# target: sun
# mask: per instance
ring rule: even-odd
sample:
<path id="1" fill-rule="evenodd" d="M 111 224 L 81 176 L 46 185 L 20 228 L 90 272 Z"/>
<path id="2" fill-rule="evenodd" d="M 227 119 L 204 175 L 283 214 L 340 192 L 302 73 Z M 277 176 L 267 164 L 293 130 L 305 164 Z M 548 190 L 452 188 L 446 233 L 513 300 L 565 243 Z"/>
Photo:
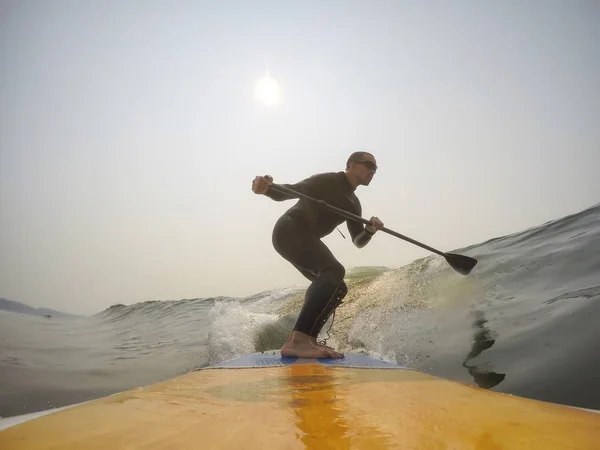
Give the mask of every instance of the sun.
<path id="1" fill-rule="evenodd" d="M 278 83 L 274 79 L 270 77 L 268 71 L 265 76 L 260 78 L 255 85 L 254 93 L 255 99 L 268 106 L 274 106 L 279 103 L 280 97 L 280 89 Z"/>

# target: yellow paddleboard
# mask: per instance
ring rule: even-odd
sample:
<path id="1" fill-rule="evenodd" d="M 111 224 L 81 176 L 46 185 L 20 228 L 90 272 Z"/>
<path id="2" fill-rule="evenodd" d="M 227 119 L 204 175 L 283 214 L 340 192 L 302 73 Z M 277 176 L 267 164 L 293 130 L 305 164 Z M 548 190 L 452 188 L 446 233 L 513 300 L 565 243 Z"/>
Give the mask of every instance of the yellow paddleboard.
<path id="1" fill-rule="evenodd" d="M 82 404 L 15 425 L 0 431 L 0 449 L 102 449 L 382 449 L 600 449 L 600 414 L 584 410 L 502 394 L 446 380 L 360 355 L 350 354 L 343 360 L 298 360 L 282 358 L 278 355 L 252 354 L 159 383 Z"/>

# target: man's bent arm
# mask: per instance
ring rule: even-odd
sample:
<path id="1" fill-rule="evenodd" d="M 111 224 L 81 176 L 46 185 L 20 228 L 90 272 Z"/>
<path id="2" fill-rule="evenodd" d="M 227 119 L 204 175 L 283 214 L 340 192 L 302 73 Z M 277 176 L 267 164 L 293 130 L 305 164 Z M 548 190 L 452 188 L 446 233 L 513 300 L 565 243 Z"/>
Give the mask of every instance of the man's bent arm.
<path id="1" fill-rule="evenodd" d="M 323 174 L 316 174 L 297 183 L 293 184 L 279 184 L 284 187 L 306 195 L 310 195 L 327 177 Z M 298 198 L 289 194 L 277 191 L 273 189 L 269 188 L 265 194 L 268 197 L 276 201 L 281 201 Z"/>
<path id="2" fill-rule="evenodd" d="M 373 235 L 373 234 L 368 232 L 364 227 L 360 232 L 353 236 L 353 242 L 356 247 L 361 248 L 367 245 L 370 241 Z M 358 224 L 360 225 L 362 229 L 362 225 Z"/>
<path id="3" fill-rule="evenodd" d="M 362 223 L 351 219 L 347 219 L 347 226 L 353 242 L 356 247 L 361 248 L 367 245 L 370 241 L 373 235 L 373 234 L 368 232 Z M 358 208 L 356 214 L 360 216 L 362 213 L 362 208 L 359 201 Z"/>

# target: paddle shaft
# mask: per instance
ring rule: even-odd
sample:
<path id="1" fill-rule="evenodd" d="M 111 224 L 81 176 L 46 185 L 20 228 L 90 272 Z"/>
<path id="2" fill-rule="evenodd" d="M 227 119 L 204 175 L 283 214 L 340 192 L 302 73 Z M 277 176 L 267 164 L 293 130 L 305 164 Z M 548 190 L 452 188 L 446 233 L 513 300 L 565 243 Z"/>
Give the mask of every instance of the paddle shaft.
<path id="1" fill-rule="evenodd" d="M 276 191 L 303 198 L 320 204 L 334 211 L 340 215 L 349 219 L 357 221 L 370 226 L 370 221 L 347 211 L 329 204 L 326 201 L 317 199 L 277 184 L 273 183 L 270 188 Z M 406 236 L 382 226 L 381 230 L 387 233 L 442 256 L 446 257 L 445 253 L 441 251 Z"/>

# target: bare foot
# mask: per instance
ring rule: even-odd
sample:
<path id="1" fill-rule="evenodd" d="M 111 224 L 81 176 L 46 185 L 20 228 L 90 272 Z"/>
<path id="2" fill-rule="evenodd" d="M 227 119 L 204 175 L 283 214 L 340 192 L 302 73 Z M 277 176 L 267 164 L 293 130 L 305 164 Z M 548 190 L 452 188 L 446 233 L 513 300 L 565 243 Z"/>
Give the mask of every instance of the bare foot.
<path id="1" fill-rule="evenodd" d="M 288 340 L 281 350 L 281 356 L 286 357 L 313 358 L 343 358 L 344 355 L 328 347 L 320 345 L 312 341 L 313 338 L 303 333 L 298 332 L 294 332 Z"/>
<path id="2" fill-rule="evenodd" d="M 313 358 L 343 358 L 342 354 L 328 348 L 308 342 L 304 342 L 300 343 L 286 343 L 281 350 L 281 355 L 284 357 Z"/>
<path id="3" fill-rule="evenodd" d="M 311 338 L 311 342 L 315 345 L 326 348 L 330 350 L 334 350 L 335 351 L 332 347 L 328 346 L 327 345 L 318 343 L 316 338 Z"/>

